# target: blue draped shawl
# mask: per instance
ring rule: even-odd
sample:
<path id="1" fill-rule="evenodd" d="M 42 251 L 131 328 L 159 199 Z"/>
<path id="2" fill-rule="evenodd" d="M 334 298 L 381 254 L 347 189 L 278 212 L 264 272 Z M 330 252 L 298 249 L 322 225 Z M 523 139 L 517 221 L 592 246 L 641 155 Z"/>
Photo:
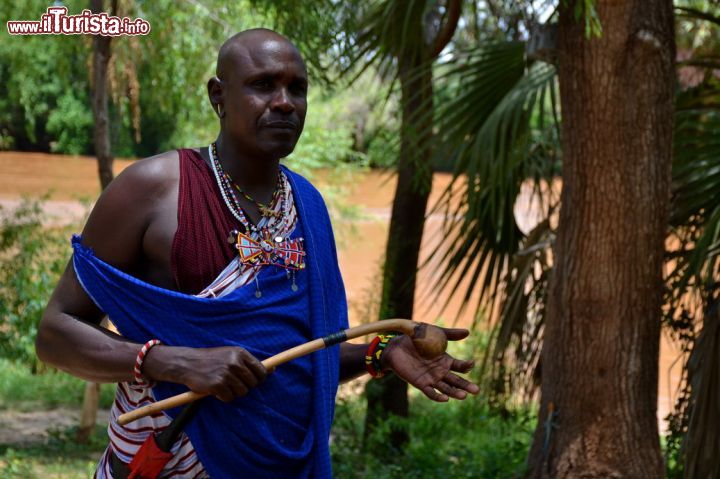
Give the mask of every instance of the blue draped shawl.
<path id="1" fill-rule="evenodd" d="M 307 332 L 315 339 L 347 328 L 347 305 L 329 217 L 322 196 L 307 180 L 283 167 L 290 181 L 305 242 L 306 268 L 298 273 L 299 294 L 307 290 L 307 301 L 291 301 L 281 292 L 290 290 L 286 277 L 282 288 L 276 275 L 259 276 L 264 301 L 258 301 L 253 286 L 239 288 L 223 298 L 200 298 L 153 286 L 129 275 L 98 259 L 91 249 L 82 245 L 79 237 L 73 237 L 73 264 L 78 279 L 89 296 L 110 318 L 124 337 L 140 343 L 157 337 L 166 345 L 195 347 L 242 346 L 261 360 L 306 340 Z M 328 443 L 339 376 L 339 347 L 333 346 L 312 354 L 309 359 L 280 366 L 265 382 L 247 395 L 230 403 L 224 403 L 214 398 L 205 398 L 196 415 L 185 429 L 203 465 L 211 476 L 217 478 L 235 477 L 292 478 L 299 477 L 328 478 L 332 476 Z M 290 402 L 311 390 L 310 417 L 302 421 L 273 407 L 279 401 Z M 153 389 L 154 396 L 159 400 L 188 390 L 183 386 L 172 383 L 158 383 Z M 284 367 L 289 377 L 311 377 L 311 385 L 288 384 L 282 378 Z M 309 331 L 291 325 L 288 318 L 306 317 Z M 179 412 L 179 408 L 167 412 L 172 418 Z"/>

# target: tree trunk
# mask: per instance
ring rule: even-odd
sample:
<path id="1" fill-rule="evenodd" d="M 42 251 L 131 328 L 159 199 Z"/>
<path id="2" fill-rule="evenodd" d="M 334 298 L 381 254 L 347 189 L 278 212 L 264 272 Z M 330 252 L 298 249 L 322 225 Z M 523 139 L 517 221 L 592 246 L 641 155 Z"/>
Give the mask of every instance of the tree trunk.
<path id="1" fill-rule="evenodd" d="M 81 413 L 80 423 L 76 435 L 76 442 L 82 444 L 87 443 L 95 428 L 99 406 L 100 390 L 100 384 L 92 382 L 86 382 Z"/>
<path id="2" fill-rule="evenodd" d="M 92 106 L 94 121 L 94 146 L 98 164 L 98 171 L 102 190 L 113 180 L 113 172 L 112 168 L 113 158 L 111 153 L 108 102 L 107 74 L 111 53 L 111 36 L 95 35 L 93 39 L 93 61 Z M 90 5 L 92 13 L 99 13 L 103 11 L 103 0 L 91 0 Z M 113 0 L 111 15 L 115 15 L 117 10 L 117 0 Z"/>
<path id="3" fill-rule="evenodd" d="M 418 261 L 428 200 L 432 185 L 431 144 L 433 136 L 433 90 L 432 63 L 453 37 L 461 14 L 461 0 L 448 0 L 442 13 L 438 10 L 426 11 L 424 2 L 408 2 L 403 23 L 409 18 L 416 24 L 407 31 L 414 37 L 405 39 L 410 47 L 398 53 L 397 61 L 401 93 L 402 120 L 401 125 L 401 143 L 398 167 L 398 179 L 394 198 L 384 264 L 380 319 L 397 317 L 412 318 Z M 409 412 L 406 383 L 393 375 L 368 383 L 366 390 L 368 405 L 365 424 L 365 438 L 383 421 L 390 416 L 407 417 Z M 408 440 L 407 432 L 401 426 L 391 429 L 390 442 L 394 448 L 401 448 Z M 433 14 L 440 21 L 434 34 L 429 32 L 435 24 Z M 376 452 L 385 453 L 392 449 L 383 444 Z"/>
<path id="4" fill-rule="evenodd" d="M 539 419 L 529 460 L 529 478 L 659 478 L 664 476 L 656 416 L 664 239 L 669 207 L 674 83 L 674 26 L 671 0 L 600 0 L 596 3 L 603 30 L 600 37 L 587 38 L 583 22 L 574 17 L 575 2 L 561 3 L 559 30 L 559 72 L 562 110 L 563 190 L 542 357 L 542 399 Z"/>
<path id="5" fill-rule="evenodd" d="M 402 95 L 402 117 L 401 144 L 397 184 L 393 204 L 384 267 L 380 319 L 395 318 L 412 318 L 418 258 L 424 227 L 424 220 L 428 199 L 432 184 L 432 171 L 429 145 L 432 130 L 426 126 L 418 125 L 418 118 L 424 118 L 431 122 L 432 104 L 432 74 L 429 67 L 418 73 L 422 58 L 400 65 L 400 79 Z M 366 435 L 373 431 L 375 427 L 391 415 L 407 417 L 409 410 L 406 383 L 395 376 L 391 375 L 385 378 L 368 382 L 366 389 L 368 404 L 365 429 Z M 399 447 L 407 441 L 407 433 L 401 428 L 395 428 L 391 433 L 390 440 L 393 446 Z M 422 139 L 417 131 L 422 131 Z"/>
<path id="6" fill-rule="evenodd" d="M 94 146 L 98 164 L 98 170 L 101 187 L 103 191 L 113 179 L 113 172 L 112 168 L 113 160 L 110 143 L 107 78 L 108 65 L 111 57 L 111 36 L 105 36 L 95 35 L 93 39 L 93 73 L 92 106 L 94 121 Z M 99 406 L 100 384 L 87 382 L 85 389 L 80 423 L 75 440 L 79 443 L 86 443 L 94 430 Z M 90 0 L 90 10 L 94 13 L 103 13 L 103 0 Z M 112 0 L 111 15 L 117 15 L 117 0 Z"/>

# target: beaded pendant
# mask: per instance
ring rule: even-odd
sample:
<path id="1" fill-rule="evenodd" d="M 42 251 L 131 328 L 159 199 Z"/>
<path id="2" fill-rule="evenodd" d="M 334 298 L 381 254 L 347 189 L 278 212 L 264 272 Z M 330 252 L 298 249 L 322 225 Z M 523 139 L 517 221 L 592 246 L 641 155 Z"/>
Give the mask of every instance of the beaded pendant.
<path id="1" fill-rule="evenodd" d="M 305 252 L 302 245 L 303 238 L 292 239 L 290 240 L 279 237 L 272 238 L 266 231 L 262 231 L 267 234 L 259 242 L 241 232 L 237 232 L 235 248 L 238 250 L 240 261 L 245 264 L 258 265 L 273 265 L 293 270 L 305 269 Z"/>
<path id="2" fill-rule="evenodd" d="M 291 288 L 294 292 L 299 289 L 295 280 L 296 271 L 305 269 L 305 253 L 303 245 L 303 238 L 289 239 L 283 236 L 289 233 L 294 225 L 291 214 L 292 203 L 288 199 L 287 178 L 281 169 L 278 174 L 278 185 L 270 205 L 266 206 L 258 203 L 239 188 L 223 170 L 217 155 L 216 145 L 214 143 L 208 148 L 212 169 L 226 206 L 244 228 L 245 232 L 231 231 L 227 239 L 228 243 L 233 244 L 238 253 L 238 262 L 246 267 L 252 267 L 257 271 L 262 265 L 271 265 L 285 269 L 289 280 L 292 280 Z M 239 192 L 258 205 L 265 224 L 261 221 L 259 227 L 249 221 L 240 205 L 236 193 Z M 257 275 L 253 278 L 256 287 L 255 296 L 259 299 L 262 295 Z"/>

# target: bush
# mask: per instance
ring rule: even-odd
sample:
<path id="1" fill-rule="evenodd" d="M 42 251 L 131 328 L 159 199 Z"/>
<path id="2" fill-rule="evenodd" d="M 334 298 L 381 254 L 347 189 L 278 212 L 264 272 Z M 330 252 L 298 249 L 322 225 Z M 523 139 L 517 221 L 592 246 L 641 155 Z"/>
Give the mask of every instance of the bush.
<path id="1" fill-rule="evenodd" d="M 34 345 L 38 325 L 48 300 L 67 262 L 69 249 L 68 244 L 70 232 L 69 228 L 45 228 L 42 223 L 43 214 L 42 205 L 43 200 L 25 200 L 16 209 L 9 211 L 0 208 L 0 286 L 0 357 L 27 364 L 35 370 L 39 364 L 34 352 Z"/>
<path id="2" fill-rule="evenodd" d="M 46 127 L 49 134 L 56 138 L 50 145 L 52 152 L 61 152 L 78 155 L 88 151 L 88 139 L 93 138 L 93 119 L 92 112 L 87 108 L 90 98 L 78 98 L 78 94 L 66 93 L 58 99 L 57 107 L 50 112 Z"/>
<path id="3" fill-rule="evenodd" d="M 385 438 L 392 425 L 389 421 L 366 440 L 372 447 L 363 448 L 363 421 L 365 400 L 358 398 L 338 401 L 331 446 L 335 476 L 345 478 L 437 478 L 441 477 L 497 479 L 522 477 L 525 471 L 527 454 L 535 424 L 534 414 L 524 410 L 508 411 L 489 408 L 481 397 L 441 404 L 433 403 L 420 397 L 413 397 L 411 416 L 407 419 L 392 419 L 403 424 L 409 432 L 410 442 L 402 451 L 391 451 L 384 457 L 373 456 L 367 450 L 379 450 L 371 442 L 386 444 Z"/>

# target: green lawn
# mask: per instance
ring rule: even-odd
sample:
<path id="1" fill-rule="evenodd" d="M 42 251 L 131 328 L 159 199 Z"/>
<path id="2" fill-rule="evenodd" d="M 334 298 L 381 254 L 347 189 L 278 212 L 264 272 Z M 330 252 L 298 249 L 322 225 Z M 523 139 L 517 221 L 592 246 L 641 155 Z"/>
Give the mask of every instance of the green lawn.
<path id="1" fill-rule="evenodd" d="M 80 408 L 84 392 L 84 381 L 65 373 L 53 370 L 38 374 L 32 374 L 27 367 L 15 364 L 0 358 L 0 410 L 10 409 L 20 411 L 46 410 L 61 407 Z M 115 386 L 111 384 L 104 384 L 101 388 L 101 396 L 100 407 L 109 408 L 113 400 Z"/>
<path id="2" fill-rule="evenodd" d="M 86 479 L 92 476 L 97 462 L 107 443 L 107 434 L 104 426 L 97 426 L 97 431 L 88 445 L 76 445 L 73 440 L 75 432 L 74 428 L 56 432 L 45 444 L 28 447 L 16 447 L 0 446 L 0 479 L 32 479 L 56 479 Z"/>
<path id="3" fill-rule="evenodd" d="M 77 445 L 74 441 L 75 428 L 53 431 L 46 442 L 30 446 L 0 445 L 0 479 L 19 478 L 57 478 L 68 479 L 92 477 L 96 462 L 107 443 L 106 425 L 99 425 L 95 434 L 88 445 Z M 80 409 L 84 390 L 84 381 L 58 371 L 48 371 L 42 374 L 32 374 L 28 368 L 0 359 L 0 413 L 39 411 L 61 408 Z M 112 403 L 115 385 L 107 384 L 101 387 L 101 407 L 108 408 Z"/>

